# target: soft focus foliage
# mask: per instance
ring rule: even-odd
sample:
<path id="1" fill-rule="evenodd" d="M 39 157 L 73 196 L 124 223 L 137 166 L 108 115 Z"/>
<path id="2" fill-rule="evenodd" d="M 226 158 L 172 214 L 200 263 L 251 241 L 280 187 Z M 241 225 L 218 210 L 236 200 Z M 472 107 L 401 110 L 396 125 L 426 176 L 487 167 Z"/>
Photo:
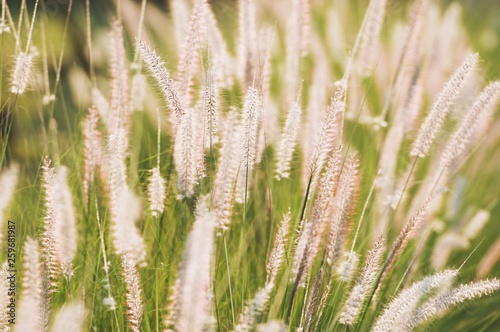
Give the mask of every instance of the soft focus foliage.
<path id="1" fill-rule="evenodd" d="M 0 108 L 0 307 L 9 304 L 7 270 L 8 220 L 15 221 L 17 322 L 10 326 L 6 312 L 0 313 L 0 331 L 296 331 L 500 331 L 500 232 L 497 224 L 500 216 L 500 119 L 499 4 L 486 1 L 470 2 L 427 0 L 396 1 L 252 0 L 223 0 L 9 1 L 1 0 L 0 27 Z"/>

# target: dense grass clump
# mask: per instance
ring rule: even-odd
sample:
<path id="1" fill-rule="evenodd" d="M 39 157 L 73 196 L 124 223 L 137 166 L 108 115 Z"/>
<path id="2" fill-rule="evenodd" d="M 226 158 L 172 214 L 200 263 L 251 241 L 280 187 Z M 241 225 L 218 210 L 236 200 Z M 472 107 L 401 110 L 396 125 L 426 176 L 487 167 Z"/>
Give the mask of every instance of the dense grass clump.
<path id="1" fill-rule="evenodd" d="M 431 0 L 416 0 L 404 5 L 397 1 L 377 0 L 355 5 L 349 1 L 314 1 L 310 0 L 214 2 L 203 0 L 171 0 L 166 11 L 153 2 L 116 0 L 111 6 L 93 0 L 3 2 L 0 23 L 1 118 L 0 193 L 0 331 L 292 331 L 495 331 L 500 329 L 499 294 L 500 233 L 495 223 L 500 213 L 498 182 L 498 108 L 500 84 L 480 68 L 494 68 L 473 50 L 462 26 L 462 8 L 456 2 L 443 7 Z M 7 306 L 15 302 L 15 316 Z M 494 43 L 491 35 L 481 43 Z"/>

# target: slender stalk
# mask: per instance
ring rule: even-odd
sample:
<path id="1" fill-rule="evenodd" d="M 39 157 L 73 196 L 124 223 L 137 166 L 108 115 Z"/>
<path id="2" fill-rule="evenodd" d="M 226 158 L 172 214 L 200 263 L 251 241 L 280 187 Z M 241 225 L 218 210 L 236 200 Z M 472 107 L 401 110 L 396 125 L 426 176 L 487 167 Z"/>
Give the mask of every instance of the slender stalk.
<path id="1" fill-rule="evenodd" d="M 226 236 L 224 233 L 223 238 L 224 246 L 226 262 L 226 267 L 227 271 L 228 281 L 230 296 L 231 310 L 233 327 L 234 326 L 236 325 L 235 316 L 232 287 L 231 280 L 231 275 L 229 266 L 229 262 L 227 246 L 226 240 Z"/>

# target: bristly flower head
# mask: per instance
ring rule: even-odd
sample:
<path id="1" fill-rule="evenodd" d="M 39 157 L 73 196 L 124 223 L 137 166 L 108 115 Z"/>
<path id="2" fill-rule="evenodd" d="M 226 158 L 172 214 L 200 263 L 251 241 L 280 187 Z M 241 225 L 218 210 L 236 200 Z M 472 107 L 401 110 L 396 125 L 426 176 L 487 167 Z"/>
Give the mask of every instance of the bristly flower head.
<path id="1" fill-rule="evenodd" d="M 57 200 L 56 184 L 57 182 L 55 169 L 51 167 L 50 159 L 45 159 L 42 168 L 43 190 L 45 194 L 45 198 L 46 208 L 44 222 L 44 229 L 42 239 L 42 247 L 45 264 L 45 271 L 51 280 L 55 280 L 59 275 L 61 263 L 60 252 L 60 248 L 58 243 L 58 239 L 56 235 L 56 225 L 58 217 Z"/>
<path id="2" fill-rule="evenodd" d="M 364 303 L 368 296 L 370 291 L 373 289 L 376 278 L 381 268 L 381 262 L 384 251 L 383 238 L 379 237 L 372 250 L 369 252 L 366 263 L 357 282 L 348 297 L 340 313 L 339 323 L 350 326 L 354 324 L 358 318 Z"/>
<path id="3" fill-rule="evenodd" d="M 84 318 L 85 310 L 83 301 L 77 301 L 72 303 L 64 305 L 55 316 L 54 322 L 51 332 L 64 332 L 71 331 L 80 332 L 84 331 Z"/>
<path id="4" fill-rule="evenodd" d="M 210 323 L 210 261 L 212 257 L 213 247 L 213 241 L 215 222 L 215 217 L 214 213 L 208 210 L 207 199 L 205 196 L 198 201 L 196 212 L 196 219 L 188 239 L 180 274 L 181 283 L 179 293 L 179 315 L 177 325 L 177 331 L 186 331 L 199 332 L 204 331 L 205 327 Z"/>
<path id="5" fill-rule="evenodd" d="M 446 84 L 420 128 L 420 129 L 411 149 L 410 155 L 422 158 L 426 156 L 438 132 L 442 126 L 446 116 L 449 111 L 453 101 L 458 94 L 468 78 L 475 68 L 478 61 L 478 54 L 469 54 L 465 59 L 463 63 L 454 73 Z"/>
<path id="6" fill-rule="evenodd" d="M 488 84 L 477 98 L 456 131 L 454 132 L 443 153 L 440 163 L 442 168 L 447 168 L 457 164 L 458 160 L 461 156 L 482 116 L 483 116 L 493 108 L 500 98 L 500 81 L 498 81 Z"/>
<path id="7" fill-rule="evenodd" d="M 24 52 L 20 52 L 16 59 L 14 70 L 12 75 L 11 90 L 12 94 L 23 94 L 27 88 L 30 80 L 31 69 L 32 65 L 32 56 Z"/>
<path id="8" fill-rule="evenodd" d="M 329 156 L 332 152 L 336 148 L 342 144 L 342 140 L 343 122 L 346 105 L 345 101 L 347 90 L 347 77 L 344 78 L 336 83 L 336 89 L 330 103 L 326 109 L 326 113 L 322 123 L 308 168 L 309 173 L 309 177 L 311 181 L 311 189 L 314 189 L 319 176 Z M 347 68 L 345 75 L 346 76 L 348 75 Z"/>
<path id="9" fill-rule="evenodd" d="M 136 267 L 131 256 L 125 253 L 122 257 L 123 276 L 125 281 L 127 291 L 126 296 L 126 301 L 128 309 L 127 313 L 128 317 L 129 325 L 132 331 L 139 332 L 142 319 L 143 308 L 143 304 L 141 284 L 138 272 Z"/>
<path id="10" fill-rule="evenodd" d="M 443 288 L 449 285 L 457 274 L 458 270 L 447 270 L 427 277 L 405 289 L 394 299 L 390 303 L 375 324 L 373 331 L 376 332 L 380 332 L 401 331 L 409 315 L 414 311 L 418 304 L 425 295 L 432 290 Z"/>
<path id="11" fill-rule="evenodd" d="M 359 259 L 357 253 L 353 251 L 344 252 L 344 256 L 337 269 L 337 273 L 340 281 L 345 282 L 349 282 L 353 276 L 357 268 L 359 263 Z"/>
<path id="12" fill-rule="evenodd" d="M 280 180 L 282 178 L 288 178 L 290 174 L 291 162 L 293 153 L 296 143 L 301 117 L 301 109 L 300 105 L 296 102 L 291 108 L 288 114 L 284 129 L 283 130 L 281 141 L 278 148 L 277 153 L 278 153 L 276 175 L 275 174 L 276 179 Z"/>
<path id="13" fill-rule="evenodd" d="M 163 61 L 150 46 L 140 40 L 136 40 L 138 49 L 143 60 L 149 72 L 164 95 L 168 105 L 176 119 L 174 123 L 178 125 L 187 110 L 186 100 L 180 90 L 177 82 L 173 80 Z"/>
<path id="14" fill-rule="evenodd" d="M 164 210 L 164 204 L 166 196 L 166 187 L 165 180 L 161 177 L 160 171 L 158 167 L 154 167 L 151 171 L 151 174 L 149 182 L 148 189 L 149 206 L 152 216 L 156 218 L 162 214 Z"/>
<path id="15" fill-rule="evenodd" d="M 285 249 L 287 235 L 291 217 L 291 212 L 289 208 L 288 211 L 284 214 L 283 219 L 280 225 L 277 233 L 275 239 L 274 245 L 269 258 L 267 266 L 267 282 L 273 284 L 284 258 L 286 247 Z"/>
<path id="16" fill-rule="evenodd" d="M 76 219 L 72 201 L 72 196 L 71 191 L 67 182 L 67 175 L 68 169 L 64 167 L 54 168 L 50 166 L 50 162 L 47 158 L 42 166 L 43 176 L 43 188 L 45 195 L 45 220 L 43 237 L 42 241 L 46 267 L 51 279 L 57 279 L 60 268 L 67 279 L 71 278 L 73 272 L 72 265 L 72 261 L 76 252 L 76 243 L 77 239 L 76 228 Z"/>
<path id="17" fill-rule="evenodd" d="M 461 285 L 448 291 L 443 292 L 428 300 L 412 313 L 412 315 L 405 320 L 405 325 L 401 331 L 407 332 L 412 331 L 421 324 L 431 319 L 444 314 L 455 306 L 470 300 L 484 296 L 490 295 L 500 290 L 500 279 L 493 279 L 491 280 L 483 280 L 467 284 Z"/>
<path id="18" fill-rule="evenodd" d="M 4 223 L 4 211 L 9 205 L 14 195 L 19 176 L 19 164 L 12 164 L 10 167 L 5 169 L 0 172 L 0 193 L 2 193 L 0 197 L 0 228 Z M 0 233 L 0 246 L 2 243 L 2 233 Z"/>
<path id="19" fill-rule="evenodd" d="M 49 315 L 46 297 L 47 289 L 44 289 L 46 283 L 43 274 L 42 258 L 36 241 L 28 237 L 25 242 L 23 252 L 24 256 L 23 263 L 23 290 L 21 294 L 19 306 L 19 316 L 16 322 L 16 331 L 38 331 L 43 330 L 44 322 L 44 317 Z"/>
<path id="20" fill-rule="evenodd" d="M 198 163 L 196 151 L 196 133 L 194 119 L 194 109 L 190 108 L 182 117 L 176 132 L 174 151 L 174 160 L 177 173 L 177 185 L 179 194 L 178 198 L 191 197 L 194 193 L 196 184 L 198 183 Z"/>
<path id="21" fill-rule="evenodd" d="M 143 111 L 144 107 L 143 105 L 146 94 L 146 79 L 144 75 L 139 72 L 134 74 L 132 78 L 131 87 L 131 92 L 130 111 Z"/>
<path id="22" fill-rule="evenodd" d="M 88 114 L 85 117 L 82 124 L 84 140 L 84 155 L 83 176 L 83 180 L 82 180 L 86 206 L 89 204 L 89 197 L 91 184 L 94 179 L 96 168 L 101 164 L 102 152 L 103 154 L 101 134 L 97 127 L 98 121 L 98 112 L 95 107 L 91 107 Z"/>
<path id="23" fill-rule="evenodd" d="M 214 184 L 213 202 L 214 210 L 217 216 L 219 226 L 222 230 L 226 230 L 230 224 L 230 220 L 234 199 L 234 186 L 237 178 L 240 165 L 242 138 L 242 131 L 238 119 L 238 115 L 235 109 L 231 109 L 226 119 L 224 132 L 222 142 L 222 146 L 220 149 L 220 158 Z"/>
<path id="24" fill-rule="evenodd" d="M 8 272 L 9 268 L 7 262 L 6 262 L 0 265 L 0 290 L 1 294 L 6 294 L 9 292 L 10 284 L 10 280 L 6 278 L 10 275 L 9 274 Z M 10 328 L 9 325 L 9 321 L 10 317 L 7 311 L 8 310 L 2 310 L 0 313 L 0 331 L 4 331 L 8 332 Z"/>
<path id="25" fill-rule="evenodd" d="M 261 107 L 261 97 L 259 91 L 254 87 L 250 87 L 247 91 L 243 108 L 243 127 L 244 133 L 243 138 L 244 138 L 242 150 L 242 171 L 253 170 L 255 162 L 256 156 L 258 132 L 261 121 L 262 112 Z"/>

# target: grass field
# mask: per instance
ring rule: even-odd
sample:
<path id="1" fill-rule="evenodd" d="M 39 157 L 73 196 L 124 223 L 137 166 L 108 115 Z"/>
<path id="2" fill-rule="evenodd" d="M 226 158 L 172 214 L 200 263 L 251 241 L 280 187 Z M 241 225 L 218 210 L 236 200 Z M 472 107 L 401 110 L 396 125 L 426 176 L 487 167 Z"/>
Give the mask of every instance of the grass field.
<path id="1" fill-rule="evenodd" d="M 383 1 L 261 0 L 215 1 L 196 0 L 146 1 L 3 0 L 0 21 L 1 121 L 0 200 L 0 331 L 371 331 L 500 331 L 500 227 L 500 121 L 498 116 L 500 93 L 500 40 L 499 5 L 494 1 Z"/>

